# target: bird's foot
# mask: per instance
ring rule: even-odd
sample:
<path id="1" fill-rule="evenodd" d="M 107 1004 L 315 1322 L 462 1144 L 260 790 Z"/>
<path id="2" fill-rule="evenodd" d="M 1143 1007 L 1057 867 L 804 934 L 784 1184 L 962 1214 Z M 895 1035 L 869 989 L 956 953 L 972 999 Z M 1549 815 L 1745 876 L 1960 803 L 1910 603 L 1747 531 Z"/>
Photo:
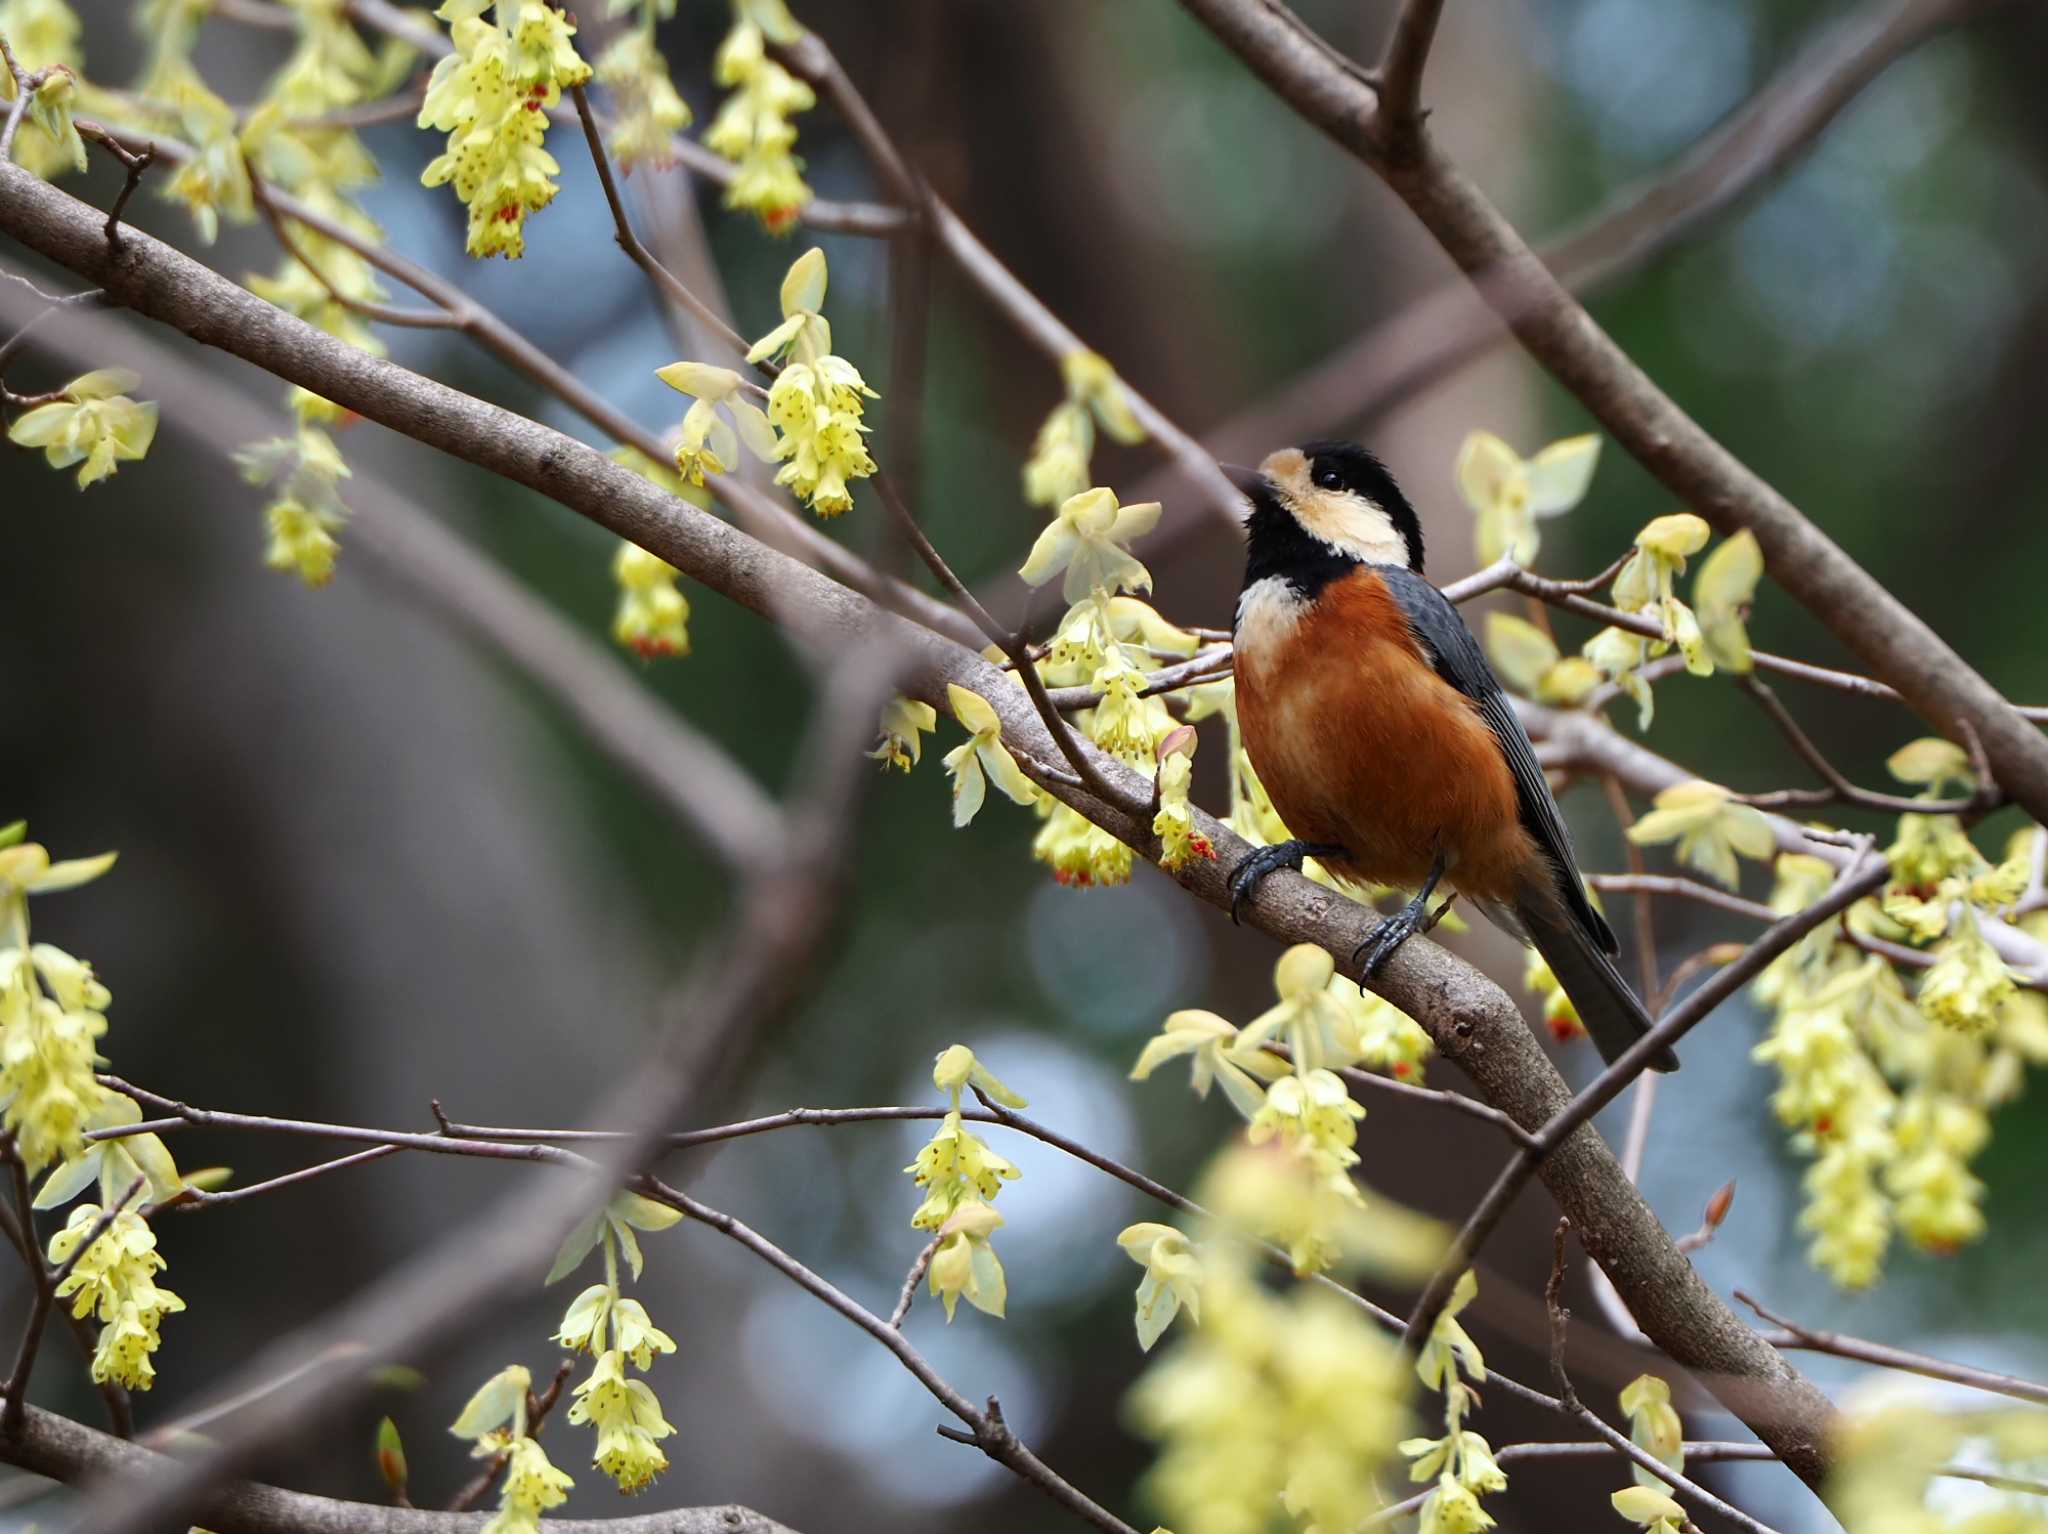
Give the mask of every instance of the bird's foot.
<path id="1" fill-rule="evenodd" d="M 1340 846 L 1292 840 L 1255 849 L 1244 858 L 1231 873 L 1227 886 L 1231 899 L 1232 923 L 1240 923 L 1243 910 L 1267 875 L 1284 868 L 1299 872 L 1305 857 L 1327 858 L 1345 856 L 1345 849 Z"/>
<path id="2" fill-rule="evenodd" d="M 1411 937 L 1431 931 L 1447 913 L 1456 897 L 1451 895 L 1432 911 L 1428 908 L 1426 891 L 1400 911 L 1384 919 L 1355 951 L 1353 958 L 1366 979 L 1373 978 L 1404 942 Z"/>

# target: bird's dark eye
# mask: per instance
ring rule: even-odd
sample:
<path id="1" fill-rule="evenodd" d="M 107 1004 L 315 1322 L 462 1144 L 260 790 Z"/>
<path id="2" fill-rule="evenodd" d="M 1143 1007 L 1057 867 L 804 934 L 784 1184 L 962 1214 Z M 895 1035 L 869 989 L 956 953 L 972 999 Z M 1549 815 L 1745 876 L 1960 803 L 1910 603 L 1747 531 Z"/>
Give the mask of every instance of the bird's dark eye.
<path id="1" fill-rule="evenodd" d="M 1340 490 L 1343 486 L 1342 476 L 1335 467 L 1325 465 L 1315 468 L 1312 478 L 1315 485 L 1326 490 Z"/>

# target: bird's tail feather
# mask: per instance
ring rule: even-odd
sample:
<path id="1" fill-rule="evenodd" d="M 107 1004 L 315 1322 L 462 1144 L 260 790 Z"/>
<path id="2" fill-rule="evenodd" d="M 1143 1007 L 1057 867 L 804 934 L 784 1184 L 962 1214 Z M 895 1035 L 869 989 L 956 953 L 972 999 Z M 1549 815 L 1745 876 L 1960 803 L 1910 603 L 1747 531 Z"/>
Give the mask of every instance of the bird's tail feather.
<path id="1" fill-rule="evenodd" d="M 1514 912 L 1524 932 L 1549 965 L 1575 1007 L 1603 1058 L 1611 1063 L 1652 1027 L 1652 1019 L 1609 955 L 1556 899 L 1538 895 L 1517 901 Z M 1675 1071 L 1680 1063 L 1668 1048 L 1650 1060 L 1651 1069 Z"/>

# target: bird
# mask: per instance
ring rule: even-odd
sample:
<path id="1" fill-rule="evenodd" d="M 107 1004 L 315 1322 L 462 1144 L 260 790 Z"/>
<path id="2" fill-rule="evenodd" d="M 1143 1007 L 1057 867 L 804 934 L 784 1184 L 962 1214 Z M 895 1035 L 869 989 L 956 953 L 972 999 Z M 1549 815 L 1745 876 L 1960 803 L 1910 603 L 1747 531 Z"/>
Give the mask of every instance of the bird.
<path id="1" fill-rule="evenodd" d="M 1378 457 L 1350 441 L 1320 441 L 1272 452 L 1257 468 L 1218 465 L 1249 501 L 1245 571 L 1233 625 L 1237 710 L 1244 749 L 1292 840 L 1257 849 L 1235 866 L 1228 884 L 1235 919 L 1265 876 L 1311 857 L 1347 886 L 1417 889 L 1411 902 L 1372 931 L 1353 958 L 1369 979 L 1411 935 L 1428 931 L 1458 897 L 1544 956 L 1604 1058 L 1612 1062 L 1652 1027 L 1652 1019 L 1615 965 L 1618 940 L 1586 892 L 1570 833 L 1523 725 L 1458 610 L 1424 575 L 1424 540 L 1417 513 Z M 1648 1061 L 1655 1070 L 1678 1068 L 1667 1048 Z M 1452 893 L 1432 913 L 1428 901 L 1441 883 Z"/>

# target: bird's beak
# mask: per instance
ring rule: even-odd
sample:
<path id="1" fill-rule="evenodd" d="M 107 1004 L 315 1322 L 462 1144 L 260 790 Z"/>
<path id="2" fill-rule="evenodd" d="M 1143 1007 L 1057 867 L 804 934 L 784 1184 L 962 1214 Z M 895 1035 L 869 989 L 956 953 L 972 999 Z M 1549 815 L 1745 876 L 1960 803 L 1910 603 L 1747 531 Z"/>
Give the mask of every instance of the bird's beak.
<path id="1" fill-rule="evenodd" d="M 1218 468 L 1238 489 L 1248 495 L 1255 494 L 1266 485 L 1265 477 L 1257 469 L 1230 463 L 1219 463 Z"/>

